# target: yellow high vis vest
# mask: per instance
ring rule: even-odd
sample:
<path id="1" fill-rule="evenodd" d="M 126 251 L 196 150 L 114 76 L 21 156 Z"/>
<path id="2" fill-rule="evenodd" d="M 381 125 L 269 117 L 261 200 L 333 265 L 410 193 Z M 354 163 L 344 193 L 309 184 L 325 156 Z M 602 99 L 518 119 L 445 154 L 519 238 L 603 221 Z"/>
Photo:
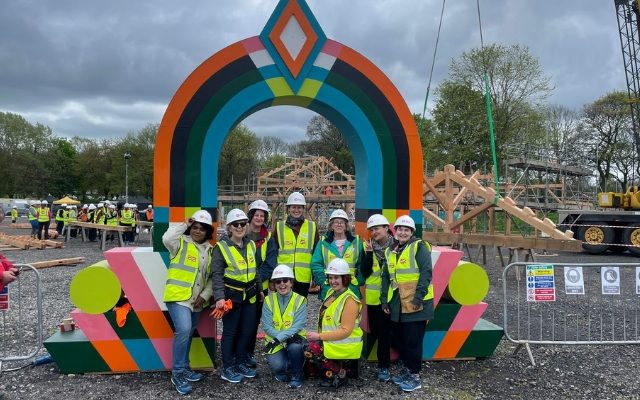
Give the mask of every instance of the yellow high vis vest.
<path id="1" fill-rule="evenodd" d="M 128 225 L 130 226 L 134 225 L 133 211 L 131 210 L 122 210 L 121 215 L 120 223 L 124 225 Z"/>
<path id="2" fill-rule="evenodd" d="M 372 274 L 365 280 L 365 300 L 367 305 L 380 305 L 381 303 L 380 296 L 381 298 L 381 285 L 382 281 L 381 276 L 381 267 L 378 258 L 374 253 L 373 258 Z M 392 296 L 392 290 L 390 285 L 388 290 L 388 294 L 387 299 L 390 300 Z"/>
<path id="3" fill-rule="evenodd" d="M 277 298 L 278 294 L 272 291 L 265 299 L 265 305 L 271 312 L 273 316 L 272 324 L 277 331 L 282 331 L 290 328 L 293 324 L 295 314 L 299 309 L 307 300 L 302 296 L 292 291 L 292 295 L 283 313 L 281 312 L 279 303 Z M 280 344 L 274 348 L 267 354 L 273 354 L 281 350 L 284 347 Z M 306 330 L 304 329 L 297 333 L 306 338 Z M 273 338 L 265 334 L 265 341 L 269 342 L 273 340 Z"/>
<path id="4" fill-rule="evenodd" d="M 356 263 L 360 254 L 361 242 L 359 236 L 356 236 L 353 242 L 352 242 L 343 250 L 342 258 L 348 263 L 351 276 L 351 284 L 355 286 L 359 285 L 356 275 Z M 332 251 L 329 244 L 323 240 L 319 243 L 322 247 L 322 253 L 325 271 L 329 263 L 334 259 L 340 257 L 340 256 Z"/>
<path id="5" fill-rule="evenodd" d="M 393 288 L 393 282 L 399 284 L 409 282 L 414 282 L 418 281 L 420 275 L 415 258 L 417 251 L 419 241 L 415 241 L 405 247 L 401 254 L 396 257 L 396 254 L 391 254 L 391 250 L 389 248 L 385 251 L 385 255 L 390 278 Z M 430 284 L 427 292 L 423 298 L 423 300 L 428 300 L 433 298 L 433 284 Z M 430 246 L 428 243 L 424 242 L 428 249 L 430 250 Z"/>
<path id="6" fill-rule="evenodd" d="M 333 341 L 323 341 L 323 354 L 328 359 L 359 359 L 361 355 L 363 346 L 363 332 L 360 326 L 361 314 L 360 316 L 361 304 L 357 297 L 349 290 L 345 290 L 342 294 L 335 299 L 327 308 L 324 313 L 321 323 L 321 332 L 328 332 L 337 330 L 341 324 L 340 320 L 342 315 L 343 309 L 348 297 L 353 298 L 358 304 L 359 309 L 357 318 L 352 333 L 348 337 L 341 340 Z M 331 289 L 328 294 L 331 295 L 332 291 Z"/>
<path id="7" fill-rule="evenodd" d="M 235 246 L 229 246 L 225 241 L 221 241 L 216 244 L 219 247 L 227 265 L 224 271 L 224 276 L 239 282 L 248 283 L 255 280 L 256 273 L 255 244 L 253 241 L 249 241 L 247 248 L 246 260 L 237 249 Z"/>
<path id="8" fill-rule="evenodd" d="M 263 262 L 265 261 L 267 252 L 267 245 L 272 236 L 271 232 L 268 232 L 267 236 L 264 241 L 260 248 L 261 260 Z M 262 281 L 262 289 L 263 291 L 268 290 L 269 282 L 269 278 L 266 279 Z"/>
<path id="9" fill-rule="evenodd" d="M 185 242 L 181 236 L 179 249 L 176 255 L 170 260 L 170 264 L 167 273 L 167 277 L 164 294 L 164 302 L 184 301 L 189 300 L 192 296 L 192 290 L 198 273 L 199 259 L 199 252 L 197 246 L 191 242 Z M 211 257 L 209 257 L 206 273 L 207 277 L 210 272 L 211 262 Z"/>
<path id="10" fill-rule="evenodd" d="M 279 251 L 277 260 L 278 264 L 284 264 L 289 266 L 294 272 L 295 280 L 302 283 L 309 283 L 312 277 L 310 266 L 313 250 L 313 244 L 317 228 L 316 223 L 305 219 L 300 229 L 297 239 L 292 229 L 286 226 L 284 221 L 278 222 L 276 226 L 278 238 Z"/>
<path id="11" fill-rule="evenodd" d="M 31 206 L 29 209 L 29 212 L 28 217 L 29 221 L 33 221 L 38 219 L 38 211 L 35 207 Z"/>
<path id="12" fill-rule="evenodd" d="M 49 208 L 45 207 L 42 207 L 38 212 L 38 222 L 48 222 L 50 221 L 49 212 Z"/>

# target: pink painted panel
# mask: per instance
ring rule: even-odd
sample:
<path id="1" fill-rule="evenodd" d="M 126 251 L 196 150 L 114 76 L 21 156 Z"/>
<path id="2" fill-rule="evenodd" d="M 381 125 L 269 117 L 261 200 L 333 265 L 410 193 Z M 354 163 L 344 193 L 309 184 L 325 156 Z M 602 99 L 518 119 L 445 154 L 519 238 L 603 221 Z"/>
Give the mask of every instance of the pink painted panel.
<path id="1" fill-rule="evenodd" d="M 111 270 L 118 276 L 123 290 L 135 311 L 159 311 L 160 307 L 157 302 L 137 264 L 132 254 L 134 248 L 124 247 L 109 250 L 104 253 Z"/>
<path id="2" fill-rule="evenodd" d="M 104 314 L 90 314 L 84 313 L 78 309 L 71 311 L 71 315 L 75 322 L 77 327 L 81 329 L 90 341 L 120 340 L 120 339 L 108 321 Z"/>
<path id="3" fill-rule="evenodd" d="M 334 41 L 330 39 L 327 39 L 321 51 L 323 53 L 331 55 L 337 58 L 343 46 L 341 43 Z"/>
<path id="4" fill-rule="evenodd" d="M 242 45 L 244 46 L 248 53 L 250 53 L 264 49 L 264 47 L 261 41 L 260 40 L 259 36 L 255 36 L 246 39 L 242 41 Z"/>
<path id="5" fill-rule="evenodd" d="M 462 306 L 459 311 L 451 325 L 448 331 L 470 331 L 474 328 L 477 323 L 479 319 L 485 311 L 488 305 L 487 303 L 482 302 L 474 305 L 466 306 Z"/>
<path id="6" fill-rule="evenodd" d="M 212 338 L 216 337 L 217 324 L 217 320 L 213 318 L 209 317 L 209 311 L 205 311 L 200 314 L 200 318 L 196 329 L 197 329 L 200 337 L 207 338 Z"/>
<path id="7" fill-rule="evenodd" d="M 165 338 L 157 338 L 155 339 L 150 339 L 165 368 L 171 370 L 173 361 L 172 354 L 173 338 L 169 339 Z"/>
<path id="8" fill-rule="evenodd" d="M 434 306 L 437 305 L 445 290 L 452 272 L 457 266 L 459 261 L 462 257 L 463 253 L 461 251 L 443 247 L 434 247 L 433 250 L 439 252 L 437 260 L 433 266 L 433 276 L 432 281 L 434 288 Z"/>

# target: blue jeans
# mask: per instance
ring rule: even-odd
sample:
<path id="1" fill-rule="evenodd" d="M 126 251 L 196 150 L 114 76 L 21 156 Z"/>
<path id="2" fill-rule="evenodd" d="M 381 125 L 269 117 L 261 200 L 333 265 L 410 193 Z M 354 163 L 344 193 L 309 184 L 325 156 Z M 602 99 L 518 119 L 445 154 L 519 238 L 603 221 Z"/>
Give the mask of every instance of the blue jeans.
<path id="1" fill-rule="evenodd" d="M 175 376 L 184 373 L 189 366 L 189 352 L 193 335 L 200 316 L 200 312 L 194 312 L 187 307 L 174 302 L 167 302 L 166 304 L 174 326 L 173 359 L 172 372 Z"/>
<path id="2" fill-rule="evenodd" d="M 289 367 L 293 375 L 296 376 L 301 377 L 303 372 L 303 366 L 304 358 L 303 345 L 301 344 L 292 343 L 285 348 L 273 354 L 267 354 L 266 359 L 273 374 L 281 376 L 285 376 Z"/>

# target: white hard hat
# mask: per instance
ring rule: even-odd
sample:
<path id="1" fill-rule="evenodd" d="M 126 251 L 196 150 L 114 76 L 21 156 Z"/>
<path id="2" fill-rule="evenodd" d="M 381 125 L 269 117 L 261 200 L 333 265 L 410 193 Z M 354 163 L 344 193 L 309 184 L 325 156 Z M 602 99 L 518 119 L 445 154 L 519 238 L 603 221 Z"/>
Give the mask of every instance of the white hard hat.
<path id="1" fill-rule="evenodd" d="M 343 219 L 346 221 L 350 220 L 349 219 L 347 214 L 344 210 L 340 209 L 337 209 L 332 212 L 330 216 L 329 221 L 330 222 L 334 219 L 339 218 Z"/>
<path id="2" fill-rule="evenodd" d="M 268 213 L 269 209 L 267 203 L 264 201 L 259 199 L 252 202 L 249 207 L 249 210 L 260 210 L 264 211 Z"/>
<path id="3" fill-rule="evenodd" d="M 399 217 L 398 217 L 394 224 L 394 227 L 402 226 L 410 228 L 414 231 L 416 229 L 414 220 L 409 216 L 407 215 L 403 215 Z"/>
<path id="4" fill-rule="evenodd" d="M 93 204 L 91 204 L 88 206 L 88 210 L 95 210 L 96 208 L 97 207 Z"/>
<path id="5" fill-rule="evenodd" d="M 70 205 L 66 206 L 66 209 L 70 209 L 74 208 Z"/>
<path id="6" fill-rule="evenodd" d="M 227 218 L 226 221 L 227 225 L 231 224 L 231 223 L 244 220 L 244 221 L 248 221 L 248 218 L 246 214 L 242 210 L 238 209 L 233 209 L 227 214 Z"/>
<path id="7" fill-rule="evenodd" d="M 98 203 L 98 207 L 100 207 L 104 205 L 104 202 L 103 201 L 99 201 Z"/>
<path id="8" fill-rule="evenodd" d="M 131 204 L 127 203 L 126 202 L 123 206 L 123 208 L 131 208 Z"/>
<path id="9" fill-rule="evenodd" d="M 68 204 L 64 203 L 60 206 L 63 207 L 67 207 L 67 205 Z"/>
<path id="10" fill-rule="evenodd" d="M 372 214 L 367 221 L 367 229 L 377 226 L 390 225 L 387 219 L 387 218 L 380 214 Z"/>
<path id="11" fill-rule="evenodd" d="M 108 208 L 111 209 L 116 209 L 116 205 L 114 204 L 109 204 Z"/>
<path id="12" fill-rule="evenodd" d="M 88 208 L 88 206 L 89 205 L 85 204 L 82 206 L 83 210 L 84 208 Z"/>
<path id="13" fill-rule="evenodd" d="M 205 210 L 198 210 L 193 214 L 192 219 L 196 222 L 202 223 L 211 226 L 213 225 L 212 218 L 211 214 Z"/>
<path id="14" fill-rule="evenodd" d="M 152 208 L 152 206 L 150 203 L 147 208 Z"/>
<path id="15" fill-rule="evenodd" d="M 40 200 L 36 200 L 32 202 L 34 203 L 32 204 L 37 205 L 41 205 L 41 201 Z"/>
<path id="16" fill-rule="evenodd" d="M 17 209 L 17 206 L 13 205 L 15 206 L 11 207 Z"/>
<path id="17" fill-rule="evenodd" d="M 286 205 L 288 206 L 295 205 L 299 205 L 306 206 L 306 202 L 305 198 L 301 193 L 297 192 L 294 192 L 289 195 Z"/>
<path id="18" fill-rule="evenodd" d="M 137 204 L 130 204 L 131 208 L 136 209 L 137 207 L 138 209 Z"/>
<path id="19" fill-rule="evenodd" d="M 349 275 L 350 271 L 348 263 L 344 259 L 340 258 L 334 258 L 328 265 L 326 270 L 326 274 L 331 275 Z"/>
<path id="20" fill-rule="evenodd" d="M 111 204 L 111 201 L 109 200 L 104 200 L 103 202 L 106 204 Z"/>
<path id="21" fill-rule="evenodd" d="M 289 278 L 293 279 L 294 275 L 292 270 L 289 266 L 282 264 L 276 267 L 273 271 L 272 275 L 270 279 L 273 280 L 281 278 Z"/>
<path id="22" fill-rule="evenodd" d="M 48 205 L 48 201 L 46 200 L 42 200 L 41 203 L 41 205 Z"/>

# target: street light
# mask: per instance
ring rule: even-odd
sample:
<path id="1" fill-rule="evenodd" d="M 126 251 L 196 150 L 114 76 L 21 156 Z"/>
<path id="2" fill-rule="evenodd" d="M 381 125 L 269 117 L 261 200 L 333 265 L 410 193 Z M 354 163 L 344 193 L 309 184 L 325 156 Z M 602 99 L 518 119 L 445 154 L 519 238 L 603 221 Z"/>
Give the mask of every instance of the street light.
<path id="1" fill-rule="evenodd" d="M 131 154 L 127 152 L 128 153 L 124 153 L 125 167 L 125 203 L 128 203 L 128 161 L 131 157 Z"/>

